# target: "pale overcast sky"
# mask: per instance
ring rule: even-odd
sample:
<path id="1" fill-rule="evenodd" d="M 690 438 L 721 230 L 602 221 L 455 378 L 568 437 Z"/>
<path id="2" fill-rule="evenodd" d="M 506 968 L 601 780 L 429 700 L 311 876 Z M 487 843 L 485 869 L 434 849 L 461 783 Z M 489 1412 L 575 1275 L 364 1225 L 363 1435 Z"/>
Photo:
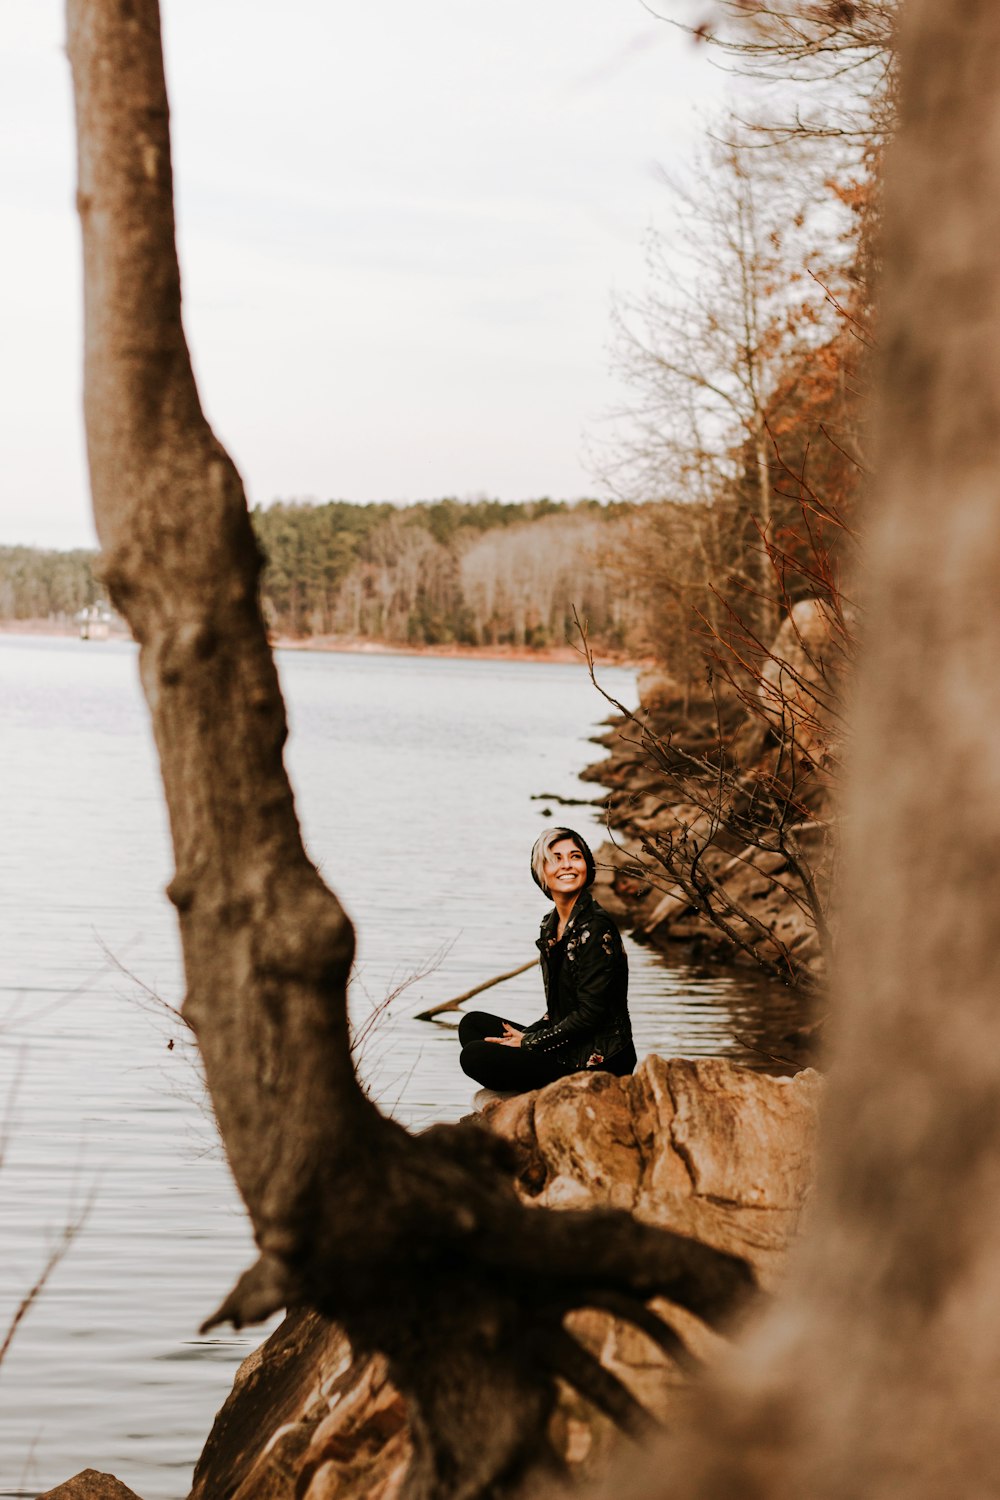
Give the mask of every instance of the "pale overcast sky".
<path id="1" fill-rule="evenodd" d="M 484 493 L 506 499 L 593 493 L 583 459 L 585 436 L 621 395 L 608 366 L 610 295 L 642 284 L 644 229 L 669 210 L 653 169 L 689 160 L 724 86 L 703 51 L 634 0 L 354 0 L 163 0 L 187 328 L 206 411 L 244 476 L 251 503 L 291 497 L 403 500 Z M 63 0 L 0 0 L 0 199 L 4 212 L 0 374 L 4 472 L 0 500 L 0 542 L 60 547 L 92 545 L 80 413 L 80 284 L 69 73 L 63 50 Z"/>

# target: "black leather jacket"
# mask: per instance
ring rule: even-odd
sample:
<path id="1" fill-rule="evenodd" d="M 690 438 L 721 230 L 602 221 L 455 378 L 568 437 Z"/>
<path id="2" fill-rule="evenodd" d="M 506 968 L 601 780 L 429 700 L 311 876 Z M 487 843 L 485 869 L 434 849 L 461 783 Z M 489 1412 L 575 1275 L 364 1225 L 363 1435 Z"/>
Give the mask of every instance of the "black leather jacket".
<path id="1" fill-rule="evenodd" d="M 633 1045 L 627 1004 L 628 966 L 620 934 L 611 916 L 584 890 L 575 902 L 563 938 L 563 954 L 553 983 L 551 952 L 557 941 L 558 913 L 553 909 L 542 921 L 538 946 L 548 1014 L 525 1030 L 521 1047 L 531 1051 L 557 1051 L 568 1062 L 584 1068 L 595 1053 L 605 1060 Z"/>

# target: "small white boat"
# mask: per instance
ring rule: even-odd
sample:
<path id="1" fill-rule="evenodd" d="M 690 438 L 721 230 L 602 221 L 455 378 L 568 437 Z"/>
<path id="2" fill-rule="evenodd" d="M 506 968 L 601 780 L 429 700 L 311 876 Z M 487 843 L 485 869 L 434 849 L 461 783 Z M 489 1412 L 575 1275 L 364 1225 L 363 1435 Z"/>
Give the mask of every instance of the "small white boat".
<path id="1" fill-rule="evenodd" d="M 109 639 L 113 616 L 109 608 L 101 603 L 83 607 L 74 617 L 79 626 L 81 640 L 95 641 Z"/>

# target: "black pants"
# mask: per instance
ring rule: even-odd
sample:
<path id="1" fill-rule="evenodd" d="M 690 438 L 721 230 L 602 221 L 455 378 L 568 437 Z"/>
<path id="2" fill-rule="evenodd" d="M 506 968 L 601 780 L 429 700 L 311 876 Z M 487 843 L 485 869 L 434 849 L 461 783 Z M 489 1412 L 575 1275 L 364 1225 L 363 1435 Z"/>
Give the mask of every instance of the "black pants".
<path id="1" fill-rule="evenodd" d="M 502 1036 L 504 1024 L 509 1024 L 520 1030 L 520 1026 L 489 1013 L 476 1011 L 464 1014 L 458 1028 L 461 1047 L 460 1061 L 463 1071 L 481 1085 L 497 1092 L 525 1092 L 539 1088 L 561 1077 L 585 1070 L 580 1064 L 569 1061 L 555 1052 L 540 1053 L 499 1045 L 485 1038 Z M 636 1059 L 634 1049 L 630 1047 L 605 1060 L 600 1069 L 623 1076 L 632 1072 Z"/>

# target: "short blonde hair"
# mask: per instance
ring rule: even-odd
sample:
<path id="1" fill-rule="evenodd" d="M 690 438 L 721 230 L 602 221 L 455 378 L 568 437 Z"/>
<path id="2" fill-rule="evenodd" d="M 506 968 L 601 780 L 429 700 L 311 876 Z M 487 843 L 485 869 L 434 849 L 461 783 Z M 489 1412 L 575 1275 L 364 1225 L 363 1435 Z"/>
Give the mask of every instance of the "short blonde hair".
<path id="1" fill-rule="evenodd" d="M 554 844 L 570 839 L 583 855 L 587 869 L 588 878 L 586 884 L 590 885 L 594 878 L 595 869 L 593 855 L 585 842 L 576 831 L 565 827 L 555 827 L 544 831 L 536 840 L 531 851 L 531 871 L 536 883 L 546 895 L 551 895 L 544 878 L 544 868 Z"/>

